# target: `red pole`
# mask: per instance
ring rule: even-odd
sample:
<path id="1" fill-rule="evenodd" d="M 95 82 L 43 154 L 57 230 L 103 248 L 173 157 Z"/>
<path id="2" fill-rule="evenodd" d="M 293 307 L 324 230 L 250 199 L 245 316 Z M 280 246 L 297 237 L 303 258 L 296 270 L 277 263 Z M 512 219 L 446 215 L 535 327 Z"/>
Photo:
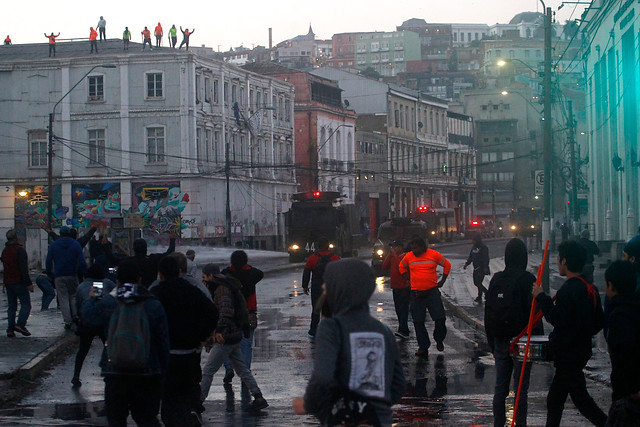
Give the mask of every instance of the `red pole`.
<path id="1" fill-rule="evenodd" d="M 514 427 L 521 391 L 528 355 L 533 322 L 536 309 L 536 302 L 534 298 L 531 305 L 530 315 L 527 330 L 527 340 L 522 365 L 516 397 L 514 407 L 511 425 L 511 427 Z M 542 262 L 539 266 L 538 269 L 536 281 L 536 286 L 540 287 L 544 269 L 548 254 L 549 241 L 547 239 Z"/>

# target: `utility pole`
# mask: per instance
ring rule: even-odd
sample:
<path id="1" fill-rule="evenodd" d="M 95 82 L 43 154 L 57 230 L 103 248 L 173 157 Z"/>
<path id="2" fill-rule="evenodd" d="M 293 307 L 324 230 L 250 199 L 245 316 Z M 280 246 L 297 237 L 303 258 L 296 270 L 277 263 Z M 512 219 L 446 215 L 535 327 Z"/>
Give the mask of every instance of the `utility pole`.
<path id="1" fill-rule="evenodd" d="M 226 190 L 226 210 L 225 214 L 226 220 L 226 242 L 228 246 L 231 246 L 231 220 L 230 197 L 230 158 L 229 151 L 230 151 L 228 138 L 225 138 L 225 168 Z"/>
<path id="2" fill-rule="evenodd" d="M 551 75 L 552 68 L 551 45 L 551 26 L 552 12 L 551 8 L 546 6 L 542 0 L 540 0 L 545 9 L 544 28 L 544 74 L 543 78 L 544 92 L 543 139 L 544 181 L 544 201 L 542 231 L 542 237 L 543 245 L 546 240 L 550 240 L 551 232 L 551 221 L 552 213 L 551 209 L 552 201 L 552 171 L 551 167 L 552 159 L 552 123 L 551 112 L 552 98 Z M 549 293 L 549 262 L 547 261 L 543 272 L 542 285 L 545 292 Z"/>
<path id="3" fill-rule="evenodd" d="M 390 215 L 392 217 L 396 217 L 396 209 L 395 202 L 396 204 L 395 195 L 394 169 L 393 150 L 391 146 L 391 141 L 387 134 L 388 145 L 390 164 L 390 205 L 392 208 Z"/>
<path id="4" fill-rule="evenodd" d="M 580 219 L 580 213 L 578 205 L 577 188 L 577 168 L 575 132 L 575 120 L 573 114 L 572 100 L 568 100 L 569 129 L 568 140 L 570 152 L 571 170 L 571 196 L 570 201 L 573 223 L 573 231 L 576 232 L 578 228 L 578 224 Z"/>

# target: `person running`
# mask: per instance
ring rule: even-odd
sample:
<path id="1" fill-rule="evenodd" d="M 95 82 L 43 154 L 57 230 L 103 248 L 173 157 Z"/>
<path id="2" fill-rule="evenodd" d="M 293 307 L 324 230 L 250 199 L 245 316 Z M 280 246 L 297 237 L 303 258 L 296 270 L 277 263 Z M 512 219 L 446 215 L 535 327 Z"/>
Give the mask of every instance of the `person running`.
<path id="1" fill-rule="evenodd" d="M 485 276 L 490 274 L 489 265 L 489 261 L 490 261 L 488 248 L 482 241 L 481 234 L 477 233 L 472 237 L 473 245 L 466 262 L 462 268 L 466 270 L 469 265 L 473 263 L 473 281 L 478 291 L 478 297 L 474 300 L 478 303 L 481 303 L 483 293 L 486 298 L 487 290 L 483 285 L 483 281 Z"/>
<path id="2" fill-rule="evenodd" d="M 411 252 L 407 253 L 400 264 L 399 270 L 406 280 L 410 280 L 411 292 L 411 312 L 419 348 L 415 356 L 427 358 L 430 345 L 430 339 L 425 325 L 427 308 L 435 325 L 433 335 L 438 351 L 444 351 L 444 340 L 447 333 L 445 312 L 439 289 L 443 286 L 451 269 L 451 263 L 440 253 L 427 247 L 426 241 L 422 238 L 416 238 L 410 242 Z M 437 280 L 437 266 L 442 266 L 444 271 L 441 280 Z"/>
<path id="3" fill-rule="evenodd" d="M 11 39 L 9 35 L 7 35 L 4 41 L 4 45 L 12 45 L 12 43 Z"/>
<path id="4" fill-rule="evenodd" d="M 494 427 L 504 427 L 506 420 L 505 402 L 509 392 L 509 388 L 512 377 L 515 385 L 519 384 L 520 375 L 522 370 L 522 362 L 514 360 L 510 353 L 510 343 L 512 338 L 517 335 L 527 326 L 532 303 L 531 288 L 536 279 L 532 274 L 526 271 L 528 261 L 527 248 L 522 240 L 513 237 L 507 244 L 505 248 L 505 270 L 495 274 L 491 280 L 487 294 L 484 318 L 485 329 L 488 343 L 495 360 L 496 376 L 493 403 Z M 526 426 L 528 406 L 527 401 L 530 375 L 532 363 L 526 363 L 516 420 L 516 426 Z M 542 323 L 532 333 L 538 335 L 543 333 Z"/>
<path id="5" fill-rule="evenodd" d="M 95 52 L 98 53 L 97 38 L 98 34 L 94 29 L 93 27 L 90 27 L 90 33 L 89 38 L 91 46 L 91 52 L 89 53 L 93 53 L 95 47 Z"/>
<path id="6" fill-rule="evenodd" d="M 98 23 L 97 26 L 99 33 L 101 43 L 103 39 L 106 40 L 106 20 L 101 15 Z"/>
<path id="7" fill-rule="evenodd" d="M 607 418 L 606 414 L 601 410 L 587 391 L 585 378 L 583 370 L 592 355 L 592 337 L 602 329 L 604 322 L 604 317 L 599 294 L 595 287 L 580 276 L 587 257 L 586 250 L 577 241 L 568 240 L 561 243 L 558 248 L 557 262 L 559 274 L 568 278 L 557 292 L 555 302 L 543 291 L 541 286 L 533 286 L 532 293 L 544 315 L 544 317 L 554 328 L 549 337 L 548 349 L 554 363 L 555 373 L 547 395 L 547 418 L 546 425 L 550 427 L 560 426 L 564 405 L 568 395 L 583 416 L 596 426 L 604 426 Z"/>
<path id="8" fill-rule="evenodd" d="M 171 48 L 175 48 L 177 41 L 177 30 L 174 24 L 172 26 L 169 31 L 169 36 L 170 46 Z"/>
<path id="9" fill-rule="evenodd" d="M 150 47 L 150 50 L 152 50 L 151 38 L 151 34 L 147 27 L 145 26 L 143 31 L 141 33 L 143 37 L 143 46 L 142 50 L 144 50 L 147 43 Z"/>
<path id="10" fill-rule="evenodd" d="M 123 50 L 129 50 L 129 45 L 131 38 L 131 33 L 127 26 L 123 32 Z"/>
<path id="11" fill-rule="evenodd" d="M 320 320 L 320 312 L 322 308 L 318 306 L 319 299 L 322 294 L 323 273 L 328 263 L 339 260 L 341 258 L 329 250 L 329 243 L 328 239 L 324 237 L 320 237 L 317 243 L 318 251 L 309 256 L 304 268 L 302 280 L 302 287 L 305 294 L 309 295 L 309 283 L 311 280 L 311 289 L 312 311 L 310 327 L 308 333 L 311 338 L 315 337 L 317 327 Z"/>
<path id="12" fill-rule="evenodd" d="M 46 33 L 43 35 L 49 39 L 49 57 L 54 56 L 55 58 L 56 54 L 55 39 L 60 36 L 60 32 L 58 35 L 54 35 L 53 32 L 49 35 L 46 35 Z"/>
<path id="13" fill-rule="evenodd" d="M 393 294 L 394 305 L 398 321 L 398 330 L 395 335 L 405 340 L 409 338 L 408 316 L 409 316 L 411 296 L 411 289 L 408 281 L 402 275 L 399 270 L 399 265 L 405 254 L 403 242 L 396 240 L 390 243 L 390 250 L 384 260 L 381 269 L 390 271 L 390 284 Z"/>
<path id="14" fill-rule="evenodd" d="M 154 32 L 155 37 L 156 41 L 156 47 L 159 48 L 161 44 L 162 40 L 163 33 L 163 29 L 160 22 L 157 23 L 159 24 L 155 27 Z"/>
<path id="15" fill-rule="evenodd" d="M 30 293 L 34 292 L 34 288 L 29 275 L 28 262 L 28 257 L 25 249 L 19 242 L 17 233 L 14 229 L 10 229 L 6 234 L 7 241 L 1 255 L 1 259 L 4 267 L 4 272 L 3 276 L 7 299 L 7 336 L 11 338 L 15 337 L 15 331 L 25 336 L 30 336 L 31 334 L 26 327 L 26 324 L 31 310 Z M 16 315 L 18 300 L 20 303 L 20 309 L 16 323 Z"/>
<path id="16" fill-rule="evenodd" d="M 189 31 L 189 29 L 183 30 L 181 26 L 180 29 L 183 35 L 183 39 L 179 48 L 179 49 L 183 48 L 181 47 L 186 44 L 186 50 L 190 49 L 189 48 L 189 38 L 195 31 L 195 27 L 193 30 Z"/>
<path id="17" fill-rule="evenodd" d="M 399 402 L 405 391 L 406 385 L 399 350 L 392 333 L 386 326 L 370 314 L 369 300 L 375 289 L 375 278 L 370 267 L 358 259 L 345 259 L 329 263 L 324 276 L 326 301 L 333 316 L 323 321 L 318 328 L 312 373 L 303 398 L 295 398 L 293 402 L 294 411 L 300 415 L 309 413 L 319 418 L 323 425 L 342 425 L 343 419 L 327 420 L 331 416 L 338 417 L 339 409 L 331 400 L 337 390 L 345 390 L 357 393 L 362 397 L 357 408 L 362 410 L 363 419 L 354 420 L 346 425 L 357 425 L 366 420 L 366 425 L 391 426 L 393 420 L 391 406 Z"/>

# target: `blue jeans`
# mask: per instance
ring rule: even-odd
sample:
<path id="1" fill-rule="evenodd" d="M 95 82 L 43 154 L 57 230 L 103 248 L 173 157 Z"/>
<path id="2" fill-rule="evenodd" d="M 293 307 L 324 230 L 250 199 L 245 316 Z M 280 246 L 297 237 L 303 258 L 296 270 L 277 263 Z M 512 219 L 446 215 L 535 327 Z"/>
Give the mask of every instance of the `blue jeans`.
<path id="1" fill-rule="evenodd" d="M 522 366 L 522 362 L 518 361 L 514 361 L 510 354 L 509 349 L 510 339 L 496 338 L 494 342 L 493 354 L 495 360 L 496 376 L 493 403 L 494 426 L 504 427 L 506 420 L 505 402 L 509 393 L 509 389 L 512 376 L 514 381 L 514 391 L 517 392 Z M 521 392 L 516 417 L 516 426 L 526 426 L 527 412 L 528 408 L 527 401 L 530 376 L 532 363 L 526 363 Z"/>
<path id="2" fill-rule="evenodd" d="M 13 331 L 16 325 L 16 314 L 18 299 L 20 302 L 20 310 L 18 315 L 17 326 L 25 326 L 31 310 L 31 305 L 29 291 L 26 285 L 20 284 L 5 284 L 8 303 L 7 309 L 8 321 L 7 332 Z"/>
<path id="3" fill-rule="evenodd" d="M 41 311 L 47 310 L 50 304 L 55 298 L 55 291 L 53 286 L 51 282 L 46 276 L 41 275 L 36 278 L 36 284 L 42 292 Z"/>
<path id="4" fill-rule="evenodd" d="M 250 337 L 248 338 L 243 337 L 240 346 L 241 352 L 247 368 L 250 369 L 252 360 L 252 348 L 255 331 L 256 330 L 251 328 Z M 224 366 L 226 370 L 232 369 L 231 363 L 228 359 L 224 362 Z"/>
<path id="5" fill-rule="evenodd" d="M 430 339 L 425 325 L 427 308 L 431 317 L 435 324 L 433 335 L 436 343 L 443 342 L 447 334 L 446 323 L 446 316 L 439 289 L 435 288 L 425 291 L 412 290 L 411 294 L 411 313 L 413 320 L 417 339 L 420 350 L 427 350 L 430 346 Z"/>

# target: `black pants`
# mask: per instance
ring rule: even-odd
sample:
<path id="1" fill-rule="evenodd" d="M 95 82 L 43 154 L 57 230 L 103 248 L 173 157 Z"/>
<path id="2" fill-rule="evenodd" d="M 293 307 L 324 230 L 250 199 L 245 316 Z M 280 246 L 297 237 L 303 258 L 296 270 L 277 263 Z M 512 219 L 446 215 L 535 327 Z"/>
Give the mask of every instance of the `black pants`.
<path id="1" fill-rule="evenodd" d="M 399 289 L 393 289 L 393 295 L 394 305 L 396 313 L 398 320 L 398 332 L 407 335 L 409 334 L 408 319 L 410 308 L 411 296 L 411 292 L 410 287 Z"/>
<path id="2" fill-rule="evenodd" d="M 185 45 L 186 43 L 186 50 L 190 49 L 189 48 L 189 39 L 188 37 L 184 37 L 179 47 L 180 50 L 184 44 Z"/>
<path id="3" fill-rule="evenodd" d="M 173 37 L 172 35 L 171 40 L 171 47 L 174 48 L 175 48 L 175 47 L 177 43 L 177 37 Z"/>
<path id="4" fill-rule="evenodd" d="M 312 311 L 310 327 L 309 332 L 310 335 L 315 336 L 316 331 L 320 320 L 320 309 L 317 305 L 319 299 L 322 294 L 322 284 L 316 284 L 312 283 L 310 289 L 312 304 Z"/>
<path id="5" fill-rule="evenodd" d="M 160 47 L 162 38 L 162 35 L 159 36 L 157 35 L 155 36 L 156 38 L 156 47 Z"/>
<path id="6" fill-rule="evenodd" d="M 50 43 L 49 46 L 49 57 L 52 56 L 52 52 L 54 57 L 56 54 L 56 50 L 55 45 L 54 43 Z"/>
<path id="7" fill-rule="evenodd" d="M 443 342 L 447 334 L 446 323 L 446 313 L 442 301 L 439 289 L 435 288 L 425 291 L 411 291 L 411 314 L 413 319 L 416 336 L 420 350 L 427 350 L 430 346 L 430 339 L 425 325 L 426 319 L 426 311 L 428 310 L 431 317 L 434 322 L 434 329 L 433 336 L 436 343 Z"/>
<path id="8" fill-rule="evenodd" d="M 95 52 L 98 53 L 98 49 L 97 42 L 96 40 L 91 40 L 91 53 L 93 53 L 95 48 Z"/>
<path id="9" fill-rule="evenodd" d="M 189 425 L 189 414 L 200 406 L 200 382 L 202 377 L 200 361 L 200 352 L 196 353 L 184 355 L 170 355 L 169 366 L 163 392 L 161 415 L 164 425 L 168 427 L 179 427 Z"/>
<path id="10" fill-rule="evenodd" d="M 93 328 L 81 327 L 78 333 L 79 337 L 79 345 L 75 360 L 74 373 L 73 378 L 79 378 L 83 364 L 92 344 L 93 340 L 96 336 L 100 338 L 103 344 L 105 343 L 106 339 L 103 327 Z"/>
<path id="11" fill-rule="evenodd" d="M 481 298 L 483 293 L 486 295 L 488 291 L 487 288 L 484 287 L 483 282 L 485 276 L 483 272 L 479 269 L 473 271 L 473 281 L 478 290 L 478 298 Z"/>
<path id="12" fill-rule="evenodd" d="M 99 37 L 101 42 L 103 39 L 106 40 L 106 28 L 104 27 L 98 27 L 99 33 Z"/>
<path id="13" fill-rule="evenodd" d="M 127 417 L 130 411 L 134 422 L 140 426 L 161 426 L 157 416 L 160 406 L 160 401 L 162 394 L 162 378 L 158 376 L 119 376 L 105 377 L 105 403 L 108 422 L 110 427 L 127 425 Z"/>
<path id="14" fill-rule="evenodd" d="M 145 49 L 145 45 L 147 44 L 151 47 L 149 48 L 152 49 L 151 39 L 149 38 L 145 38 L 143 42 L 143 50 Z"/>
<path id="15" fill-rule="evenodd" d="M 551 427 L 560 426 L 564 406 L 567 396 L 570 395 L 573 402 L 583 416 L 596 426 L 604 426 L 608 417 L 598 406 L 593 399 L 588 393 L 586 387 L 586 382 L 583 371 L 583 366 L 568 366 L 556 364 L 554 376 L 547 397 L 547 419 L 546 426 Z"/>

